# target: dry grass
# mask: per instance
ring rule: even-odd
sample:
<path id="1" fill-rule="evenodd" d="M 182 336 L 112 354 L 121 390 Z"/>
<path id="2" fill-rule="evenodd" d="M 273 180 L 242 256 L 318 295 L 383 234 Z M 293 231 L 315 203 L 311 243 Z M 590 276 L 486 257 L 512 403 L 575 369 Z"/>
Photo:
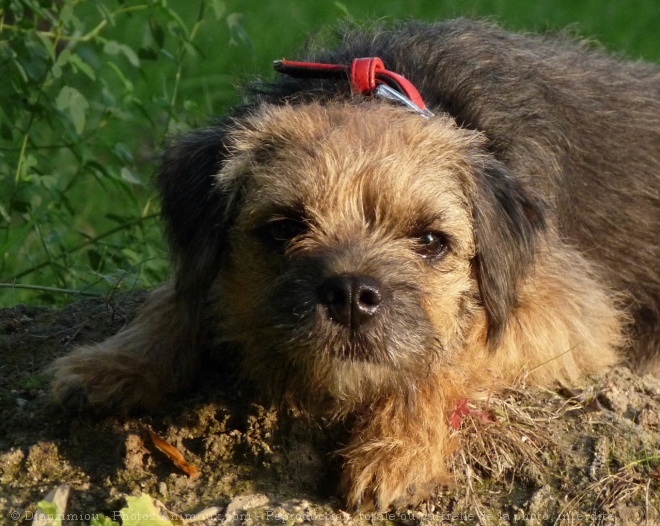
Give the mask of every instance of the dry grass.
<path id="1" fill-rule="evenodd" d="M 462 445 L 460 455 L 455 456 L 452 468 L 455 473 L 470 472 L 473 478 L 472 482 L 482 482 L 484 477 L 498 479 L 504 476 L 514 478 L 521 469 L 542 468 L 548 461 L 548 454 L 556 447 L 553 439 L 544 429 L 544 424 L 564 417 L 568 412 L 581 409 L 582 405 L 574 400 L 563 400 L 558 395 L 547 392 L 555 404 L 539 404 L 533 397 L 537 392 L 531 392 L 522 387 L 510 389 L 500 395 L 492 395 L 482 409 L 471 407 L 471 413 L 464 419 L 462 428 L 456 433 Z"/>
<path id="2" fill-rule="evenodd" d="M 626 436 L 620 427 L 612 427 L 610 411 L 604 411 L 597 400 L 602 385 L 597 385 L 578 393 L 565 391 L 566 397 L 549 390 L 528 389 L 521 384 L 499 395 L 494 395 L 481 407 L 469 406 L 470 412 L 463 419 L 461 428 L 454 433 L 461 446 L 453 458 L 451 467 L 458 485 L 465 488 L 467 501 L 481 524 L 489 524 L 488 489 L 496 487 L 511 495 L 519 484 L 532 488 L 533 494 L 541 488 L 551 488 L 547 494 L 552 496 L 547 502 L 557 507 L 549 524 L 561 524 L 588 509 L 593 523 L 605 523 L 617 503 L 639 502 L 647 525 L 659 514 L 654 495 L 658 490 L 660 456 L 644 454 L 635 440 Z M 572 439 L 576 428 L 583 431 L 593 440 Z M 531 501 L 522 503 L 522 509 L 532 506 Z"/>

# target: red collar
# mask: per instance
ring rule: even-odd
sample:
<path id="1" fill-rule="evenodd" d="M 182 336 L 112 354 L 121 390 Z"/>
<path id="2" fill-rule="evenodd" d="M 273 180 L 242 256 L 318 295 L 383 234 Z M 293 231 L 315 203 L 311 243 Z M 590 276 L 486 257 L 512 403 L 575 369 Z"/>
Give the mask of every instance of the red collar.
<path id="1" fill-rule="evenodd" d="M 413 84 L 404 77 L 386 69 L 381 59 L 376 57 L 354 59 L 351 66 L 332 64 L 297 62 L 284 59 L 273 62 L 276 71 L 298 78 L 341 78 L 349 75 L 353 92 L 367 95 L 376 94 L 392 100 L 396 100 L 417 111 L 426 117 L 433 115 L 427 108 L 420 94 Z"/>

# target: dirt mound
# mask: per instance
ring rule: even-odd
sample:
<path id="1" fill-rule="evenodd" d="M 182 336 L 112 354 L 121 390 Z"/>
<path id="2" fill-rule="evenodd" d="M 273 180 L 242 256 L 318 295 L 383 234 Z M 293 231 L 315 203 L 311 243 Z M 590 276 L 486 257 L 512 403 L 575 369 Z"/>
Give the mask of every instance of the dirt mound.
<path id="1" fill-rule="evenodd" d="M 486 407 L 465 406 L 456 436 L 462 445 L 452 459 L 456 485 L 439 489 L 434 499 L 421 507 L 389 513 L 349 513 L 335 494 L 339 466 L 332 453 L 344 430 L 326 428 L 322 422 L 310 422 L 288 411 L 279 411 L 256 403 L 249 388 L 236 382 L 224 363 L 206 367 L 196 386 L 157 415 L 130 417 L 70 417 L 51 403 L 44 366 L 79 343 L 101 340 L 130 321 L 145 294 L 116 295 L 111 301 L 87 300 L 59 310 L 21 306 L 0 311 L 0 518 L 0 524 L 30 523 L 38 503 L 54 488 L 68 482 L 71 489 L 64 524 L 89 524 L 91 515 L 101 513 L 111 518 L 125 505 L 125 496 L 148 494 L 160 501 L 170 510 L 190 516 L 213 506 L 219 510 L 195 524 L 382 524 L 419 525 L 445 524 L 660 524 L 660 382 L 650 377 L 639 377 L 622 367 L 573 390 L 538 390 L 520 386 L 490 400 Z M 199 470 L 199 476 L 191 477 L 152 441 L 151 432 L 167 442 Z"/>

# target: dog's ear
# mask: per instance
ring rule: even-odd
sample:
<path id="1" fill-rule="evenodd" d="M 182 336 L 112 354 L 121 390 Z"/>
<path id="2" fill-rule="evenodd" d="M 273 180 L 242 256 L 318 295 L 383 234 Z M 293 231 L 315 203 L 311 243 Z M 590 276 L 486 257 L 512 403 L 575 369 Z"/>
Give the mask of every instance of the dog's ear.
<path id="1" fill-rule="evenodd" d="M 225 250 L 227 233 L 233 216 L 231 209 L 235 206 L 239 190 L 231 187 L 218 188 L 216 177 L 228 153 L 225 140 L 230 121 L 220 121 L 217 125 L 195 131 L 173 140 L 162 157 L 156 184 L 161 195 L 163 216 L 170 244 L 176 275 L 176 287 L 178 292 L 190 297 L 204 297 L 217 274 Z"/>
<path id="2" fill-rule="evenodd" d="M 533 265 L 540 237 L 546 229 L 543 201 L 524 187 L 505 166 L 492 159 L 475 171 L 475 193 L 473 209 L 475 235 L 477 251 L 473 262 L 488 323 L 488 341 L 491 349 L 495 348 L 517 303 L 519 285 Z"/>

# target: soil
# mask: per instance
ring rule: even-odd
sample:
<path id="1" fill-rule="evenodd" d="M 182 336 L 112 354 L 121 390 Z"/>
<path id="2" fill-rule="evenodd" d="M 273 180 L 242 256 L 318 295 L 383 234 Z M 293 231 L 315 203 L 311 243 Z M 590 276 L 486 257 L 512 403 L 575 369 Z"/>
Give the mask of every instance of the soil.
<path id="1" fill-rule="evenodd" d="M 638 376 L 620 367 L 573 389 L 543 390 L 519 386 L 491 399 L 486 407 L 470 407 L 456 434 L 461 446 L 451 460 L 456 484 L 439 489 L 433 499 L 417 507 L 385 513 L 346 511 L 335 492 L 339 470 L 332 452 L 343 431 L 257 403 L 247 387 L 235 382 L 225 363 L 214 363 L 205 368 L 196 386 L 157 414 L 123 418 L 67 415 L 50 400 L 46 365 L 78 344 L 101 340 L 129 323 L 145 294 L 134 293 L 103 300 L 86 300 L 61 309 L 20 306 L 0 311 L 0 524 L 31 524 L 38 503 L 52 490 L 66 483 L 70 487 L 65 524 L 89 524 L 92 514 L 102 513 L 111 518 L 126 505 L 126 496 L 150 495 L 171 511 L 200 520 L 192 524 L 254 525 L 258 524 L 407 525 L 468 524 L 518 525 L 591 524 L 660 525 L 660 380 Z M 150 431 L 174 446 L 201 474 L 191 478 L 154 444 Z"/>

